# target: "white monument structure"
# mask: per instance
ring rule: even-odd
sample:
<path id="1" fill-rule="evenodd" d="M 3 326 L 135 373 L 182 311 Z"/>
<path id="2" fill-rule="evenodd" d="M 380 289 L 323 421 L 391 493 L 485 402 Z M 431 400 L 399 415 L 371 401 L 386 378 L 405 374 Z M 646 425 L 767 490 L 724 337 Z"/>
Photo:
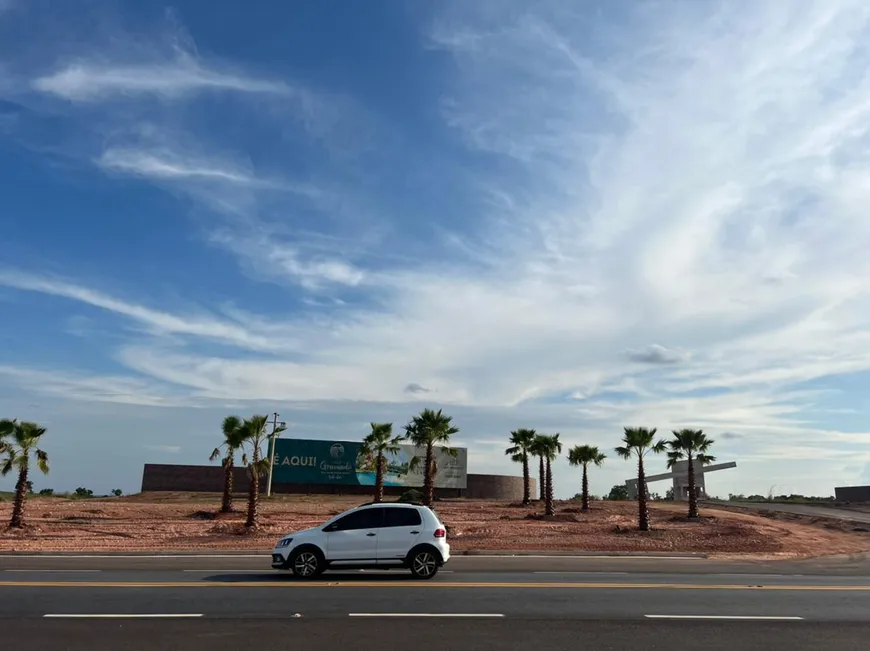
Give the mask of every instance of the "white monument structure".
<path id="1" fill-rule="evenodd" d="M 688 489 L 688 463 L 685 459 L 675 463 L 671 472 L 649 476 L 645 478 L 647 483 L 671 479 L 673 486 L 674 501 L 688 501 L 689 496 Z M 706 473 L 737 467 L 736 461 L 703 466 L 695 461 L 694 468 L 696 494 L 699 499 L 706 499 L 705 477 Z M 637 478 L 628 479 L 625 483 L 630 499 L 637 499 L 638 492 L 637 487 Z"/>

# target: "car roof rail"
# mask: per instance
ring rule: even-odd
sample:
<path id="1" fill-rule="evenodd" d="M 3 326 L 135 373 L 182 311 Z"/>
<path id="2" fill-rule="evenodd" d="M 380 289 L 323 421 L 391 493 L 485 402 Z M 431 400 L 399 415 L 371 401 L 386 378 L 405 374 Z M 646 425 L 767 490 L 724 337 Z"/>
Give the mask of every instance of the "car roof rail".
<path id="1" fill-rule="evenodd" d="M 399 504 L 403 505 L 423 507 L 426 506 L 420 502 L 401 501 L 385 502 L 384 501 L 378 502 L 373 501 L 356 505 L 358 506 L 353 508 L 365 507 L 363 506 L 382 505 Z"/>

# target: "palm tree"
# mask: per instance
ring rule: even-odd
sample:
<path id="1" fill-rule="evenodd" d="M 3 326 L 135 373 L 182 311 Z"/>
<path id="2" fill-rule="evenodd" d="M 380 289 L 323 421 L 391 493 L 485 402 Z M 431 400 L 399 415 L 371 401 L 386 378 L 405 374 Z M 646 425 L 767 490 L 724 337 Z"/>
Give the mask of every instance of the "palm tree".
<path id="1" fill-rule="evenodd" d="M 597 446 L 583 445 L 579 445 L 574 447 L 569 451 L 568 458 L 569 464 L 573 466 L 582 466 L 583 471 L 582 482 L 582 511 L 589 511 L 589 505 L 588 465 L 591 463 L 600 467 L 607 456 L 600 452 Z"/>
<path id="2" fill-rule="evenodd" d="M 241 423 L 242 440 L 251 446 L 251 455 L 243 454 L 243 464 L 247 466 L 250 481 L 247 514 L 245 526 L 249 531 L 255 531 L 258 527 L 259 481 L 262 474 L 267 471 L 271 460 L 267 458 L 263 459 L 261 455 L 261 446 L 268 437 L 266 430 L 268 420 L 268 416 L 255 415 Z M 274 434 L 284 431 L 286 427 L 280 424 L 274 429 Z"/>
<path id="3" fill-rule="evenodd" d="M 687 459 L 687 465 L 689 502 L 688 517 L 694 519 L 699 518 L 694 469 L 694 462 L 698 461 L 702 465 L 715 461 L 715 457 L 707 454 L 714 441 L 706 436 L 702 430 L 683 429 L 678 431 L 673 431 L 673 439 L 667 443 L 671 449 L 668 453 L 668 468 L 672 469 L 679 460 Z"/>
<path id="4" fill-rule="evenodd" d="M 538 457 L 539 463 L 539 500 L 544 502 L 546 493 L 546 474 L 544 457 L 546 453 L 544 435 L 536 434 L 528 452 L 532 455 Z"/>
<path id="5" fill-rule="evenodd" d="M 559 440 L 560 433 L 552 435 L 541 435 L 543 457 L 545 461 L 545 482 L 546 486 L 545 495 L 545 514 L 551 516 L 555 514 L 554 507 L 554 495 L 551 463 L 562 451 L 562 444 Z"/>
<path id="6" fill-rule="evenodd" d="M 222 464 L 225 474 L 222 502 L 220 513 L 230 513 L 233 509 L 234 458 L 235 454 L 243 446 L 245 433 L 242 427 L 242 421 L 238 416 L 230 415 L 225 418 L 222 424 L 223 443 L 214 449 L 210 457 L 211 462 L 221 456 L 223 447 L 223 455 Z"/>
<path id="7" fill-rule="evenodd" d="M 386 468 L 386 454 L 397 453 L 400 449 L 399 444 L 402 439 L 402 436 L 393 436 L 392 429 L 392 423 L 370 423 L 371 431 L 364 439 L 361 454 L 376 457 L 376 472 L 374 502 L 382 502 L 384 493 L 384 476 Z"/>
<path id="8" fill-rule="evenodd" d="M 638 526 L 641 531 L 649 531 L 648 496 L 643 462 L 645 455 L 651 451 L 657 454 L 666 450 L 666 442 L 662 440 L 654 441 L 657 430 L 642 427 L 632 428 L 624 427 L 623 445 L 615 448 L 616 453 L 623 459 L 630 460 L 633 456 L 637 456 L 638 470 L 637 488 L 638 512 Z"/>
<path id="9" fill-rule="evenodd" d="M 440 445 L 448 454 L 456 454 L 456 451 L 446 447 L 452 435 L 458 433 L 459 429 L 452 425 L 452 417 L 443 414 L 441 410 L 424 409 L 420 414 L 414 417 L 405 427 L 405 438 L 410 441 L 416 446 L 425 448 L 424 485 L 424 505 L 431 507 L 434 499 L 434 486 L 437 469 L 434 453 L 435 446 Z M 411 462 L 411 468 L 419 464 L 419 457 L 414 457 Z"/>
<path id="10" fill-rule="evenodd" d="M 2 420 L 0 424 L 0 453 L 5 455 L 0 464 L 0 475 L 5 476 L 15 468 L 18 472 L 18 478 L 15 487 L 15 494 L 13 508 L 9 527 L 22 528 L 24 524 L 24 513 L 25 501 L 29 486 L 28 474 L 30 466 L 31 456 L 35 457 L 37 468 L 44 474 L 49 474 L 48 455 L 37 446 L 41 437 L 45 434 L 46 429 L 33 422 L 10 420 Z"/>
<path id="11" fill-rule="evenodd" d="M 513 461 L 522 463 L 523 469 L 523 480 L 524 484 L 523 505 L 529 505 L 531 501 L 530 486 L 529 459 L 534 441 L 537 435 L 536 430 L 520 428 L 511 432 L 510 440 L 511 446 L 505 450 L 505 454 L 510 455 Z"/>

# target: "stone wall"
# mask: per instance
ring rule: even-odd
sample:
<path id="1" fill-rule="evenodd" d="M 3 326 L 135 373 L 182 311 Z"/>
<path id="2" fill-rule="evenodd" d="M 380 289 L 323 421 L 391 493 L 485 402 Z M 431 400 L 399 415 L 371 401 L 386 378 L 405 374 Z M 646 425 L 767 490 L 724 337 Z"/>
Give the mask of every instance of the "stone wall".
<path id="1" fill-rule="evenodd" d="M 218 464 L 210 466 L 158 464 L 145 464 L 141 491 L 220 492 L 224 489 L 224 469 Z M 511 501 L 520 501 L 523 495 L 523 477 L 495 475 L 480 475 L 468 474 L 466 489 L 436 489 L 436 496 L 444 498 L 466 497 L 476 499 L 495 499 Z M 372 492 L 370 486 L 288 484 L 275 482 L 272 487 L 274 493 L 366 495 Z M 249 480 L 245 469 L 236 467 L 234 471 L 234 492 L 243 493 L 249 489 Z M 403 487 L 385 487 L 386 495 L 398 495 L 408 489 Z M 531 479 L 532 496 L 535 497 L 535 480 Z M 261 481 L 261 490 L 265 491 L 265 476 Z"/>
<path id="2" fill-rule="evenodd" d="M 866 486 L 835 487 L 835 497 L 837 502 L 870 502 L 870 485 Z"/>

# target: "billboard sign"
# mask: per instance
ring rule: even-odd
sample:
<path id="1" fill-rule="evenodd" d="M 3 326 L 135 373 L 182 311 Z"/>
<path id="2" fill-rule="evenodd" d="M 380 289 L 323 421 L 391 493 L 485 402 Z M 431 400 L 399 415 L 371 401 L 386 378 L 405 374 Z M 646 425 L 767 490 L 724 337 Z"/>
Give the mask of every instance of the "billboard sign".
<path id="1" fill-rule="evenodd" d="M 278 439 L 276 442 L 273 481 L 278 483 L 311 484 L 330 484 L 374 486 L 376 473 L 376 456 L 362 454 L 362 442 L 294 439 Z M 398 452 L 386 454 L 387 467 L 384 479 L 384 486 L 422 487 L 424 482 L 424 467 L 425 449 L 402 443 Z M 467 449 L 454 447 L 455 456 L 440 448 L 435 448 L 436 469 L 435 486 L 439 488 L 466 488 L 467 476 Z M 414 469 L 410 468 L 411 461 L 416 455 L 421 460 Z"/>

